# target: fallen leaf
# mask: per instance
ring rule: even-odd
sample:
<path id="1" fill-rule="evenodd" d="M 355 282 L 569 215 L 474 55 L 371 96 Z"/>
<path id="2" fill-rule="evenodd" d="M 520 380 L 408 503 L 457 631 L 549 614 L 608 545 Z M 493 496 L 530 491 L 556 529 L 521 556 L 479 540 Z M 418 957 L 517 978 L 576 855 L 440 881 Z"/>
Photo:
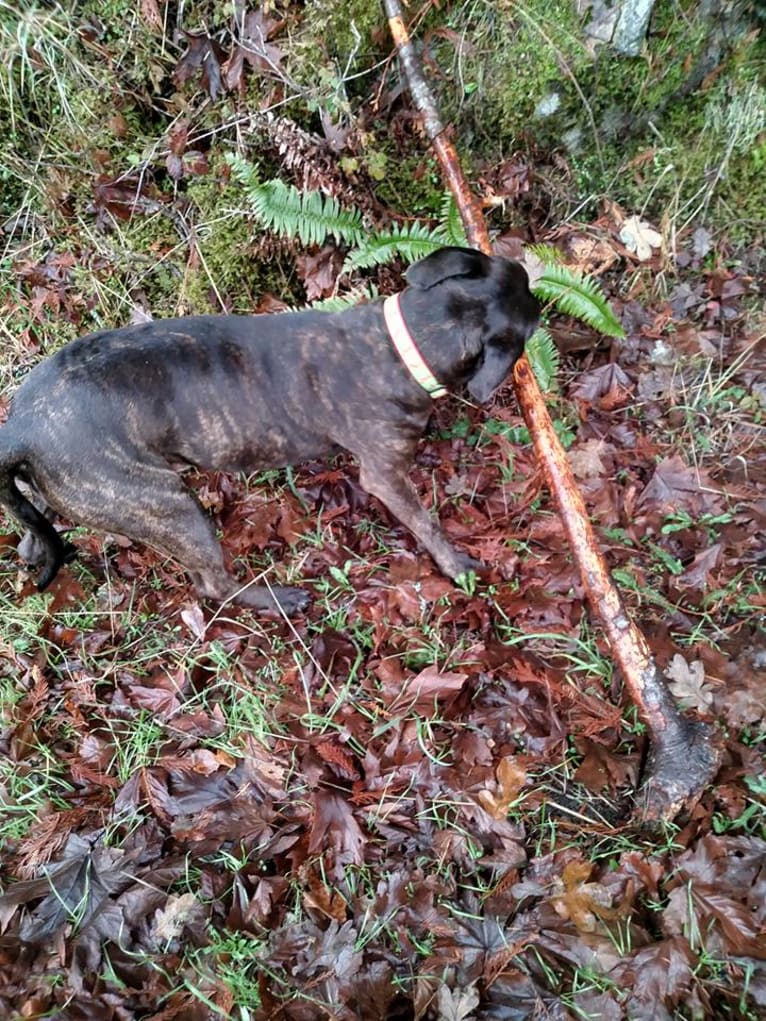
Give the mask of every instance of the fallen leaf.
<path id="1" fill-rule="evenodd" d="M 606 472 L 606 468 L 601 456 L 614 449 L 602 439 L 588 439 L 570 450 L 567 455 L 574 474 L 580 479 L 602 477 Z"/>
<path id="2" fill-rule="evenodd" d="M 524 250 L 522 263 L 529 279 L 529 286 L 534 290 L 534 286 L 546 271 L 546 265 L 535 252 L 528 248 Z"/>
<path id="3" fill-rule="evenodd" d="M 340 891 L 329 886 L 322 880 L 318 870 L 307 868 L 304 875 L 304 880 L 309 889 L 303 893 L 303 905 L 312 908 L 327 917 L 341 924 L 346 921 L 348 914 L 348 904 Z"/>
<path id="4" fill-rule="evenodd" d="M 704 227 L 698 227 L 693 234 L 693 254 L 696 259 L 701 260 L 706 256 L 713 246 L 713 238 L 710 232 Z"/>
<path id="5" fill-rule="evenodd" d="M 445 985 L 441 985 L 437 992 L 438 1021 L 467 1021 L 473 1010 L 479 1005 L 480 999 L 477 989 L 474 984 L 462 989 L 451 989 Z"/>
<path id="6" fill-rule="evenodd" d="M 223 84 L 221 74 L 221 65 L 226 55 L 221 46 L 205 32 L 192 33 L 181 29 L 188 43 L 188 50 L 179 60 L 174 71 L 174 78 L 179 87 L 194 76 L 197 71 L 201 70 L 201 83 L 203 88 L 214 102 L 223 91 Z"/>
<path id="7" fill-rule="evenodd" d="M 241 34 L 233 51 L 224 69 L 225 82 L 228 90 L 241 86 L 244 68 L 247 63 L 255 71 L 275 73 L 279 71 L 283 55 L 280 49 L 267 41 L 283 27 L 285 22 L 266 13 L 264 9 L 247 12 L 240 24 Z"/>
<path id="8" fill-rule="evenodd" d="M 704 667 L 701 661 L 697 660 L 689 664 L 680 654 L 676 654 L 665 671 L 666 676 L 670 679 L 670 689 L 679 701 L 682 708 L 694 708 L 703 712 L 709 709 L 713 701 L 713 693 L 712 688 L 704 683 L 705 677 Z"/>
<path id="9" fill-rule="evenodd" d="M 460 690 L 468 676 L 467 673 L 444 671 L 440 671 L 436 664 L 425 668 L 417 674 L 407 678 L 395 702 L 396 705 L 410 705 L 427 709 L 432 707 L 436 699 L 452 694 Z"/>
<path id="10" fill-rule="evenodd" d="M 309 303 L 332 294 L 335 288 L 342 261 L 342 257 L 335 245 L 326 245 L 317 252 L 299 255 L 296 260 L 298 272 L 306 290 L 306 299 Z"/>
<path id="11" fill-rule="evenodd" d="M 318 789 L 314 794 L 314 815 L 309 838 L 309 849 L 310 853 L 325 852 L 333 852 L 337 863 L 358 865 L 362 859 L 361 854 L 366 838 L 354 817 L 351 805 L 342 795 L 323 789 Z"/>
<path id="12" fill-rule="evenodd" d="M 652 228 L 649 223 L 640 219 L 636 214 L 626 219 L 618 236 L 623 242 L 628 250 L 635 253 L 639 261 L 645 261 L 652 257 L 652 248 L 659 248 L 662 243 L 662 235 Z"/>
<path id="13" fill-rule="evenodd" d="M 678 936 L 634 951 L 616 968 L 616 976 L 635 999 L 652 1007 L 668 1001 L 674 1005 L 690 989 L 693 977 L 691 966 L 694 960 L 689 944 Z"/>
<path id="14" fill-rule="evenodd" d="M 572 387 L 571 392 L 573 396 L 590 403 L 595 403 L 601 398 L 616 391 L 623 392 L 627 395 L 633 387 L 632 380 L 617 363 L 609 363 L 596 369 L 581 374 Z"/>
<path id="15" fill-rule="evenodd" d="M 496 771 L 497 788 L 495 792 L 484 790 L 479 793 L 479 800 L 484 808 L 496 819 L 503 819 L 507 816 L 509 807 L 516 799 L 520 791 L 527 782 L 526 770 L 518 762 L 514 756 L 506 756 L 501 759 Z"/>
<path id="16" fill-rule="evenodd" d="M 586 882 L 594 868 L 589 861 L 572 860 L 565 865 L 562 877 L 556 877 L 554 881 L 554 893 L 549 902 L 560 917 L 571 920 L 577 929 L 583 932 L 593 932 L 596 928 L 598 919 L 605 919 L 617 917 L 620 910 L 612 907 L 613 895 L 611 890 L 599 883 Z"/>
<path id="17" fill-rule="evenodd" d="M 168 943 L 180 937 L 186 924 L 200 913 L 201 906 L 194 893 L 187 893 L 180 895 L 169 895 L 166 906 L 155 913 L 152 923 L 152 934 L 158 946 Z"/>
<path id="18" fill-rule="evenodd" d="M 195 603 L 190 606 L 183 609 L 180 615 L 183 621 L 197 640 L 201 641 L 205 639 L 206 625 L 203 612 L 198 603 Z"/>
<path id="19" fill-rule="evenodd" d="M 615 264 L 620 257 L 618 253 L 610 243 L 604 239 L 575 234 L 568 238 L 567 245 L 569 260 L 580 273 L 598 277 Z"/>
<path id="20" fill-rule="evenodd" d="M 740 901 L 721 893 L 704 883 L 689 882 L 670 891 L 667 906 L 662 913 L 662 925 L 670 933 L 705 932 L 708 946 L 724 953 L 750 956 L 763 960 L 766 956 L 766 944 L 763 937 L 763 930 L 754 912 Z"/>
<path id="21" fill-rule="evenodd" d="M 662 460 L 656 467 L 654 473 L 638 499 L 637 506 L 641 511 L 656 510 L 664 512 L 684 510 L 695 516 L 705 513 L 721 513 L 723 506 L 720 494 L 716 490 L 707 472 L 686 465 L 680 456 L 675 455 Z"/>
<path id="22" fill-rule="evenodd" d="M 722 543 L 716 543 L 696 554 L 693 561 L 676 580 L 676 584 L 680 587 L 693 589 L 703 592 L 708 588 L 711 572 L 717 568 L 720 562 L 722 554 Z"/>
<path id="23" fill-rule="evenodd" d="M 130 880 L 129 874 L 124 871 L 125 853 L 85 839 L 73 833 L 69 837 L 60 861 L 43 867 L 41 877 L 11 884 L 0 897 L 0 922 L 4 925 L 18 907 L 41 897 L 41 903 L 23 917 L 19 930 L 22 940 L 32 943 L 45 943 L 68 924 L 75 924 L 79 932 L 83 932 L 105 909 L 111 894 Z"/>

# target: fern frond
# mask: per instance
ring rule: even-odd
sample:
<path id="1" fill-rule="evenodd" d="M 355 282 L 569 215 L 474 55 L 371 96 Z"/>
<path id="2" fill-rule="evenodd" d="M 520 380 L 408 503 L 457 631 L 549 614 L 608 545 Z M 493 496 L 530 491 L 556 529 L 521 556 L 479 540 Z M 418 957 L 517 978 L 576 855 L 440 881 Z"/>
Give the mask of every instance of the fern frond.
<path id="1" fill-rule="evenodd" d="M 367 235 L 359 244 L 359 248 L 348 255 L 343 267 L 343 272 L 347 273 L 357 269 L 367 268 L 388 263 L 397 256 L 401 256 L 408 263 L 416 261 L 430 254 L 443 246 L 444 242 L 438 233 L 419 223 L 415 222 L 410 224 L 394 227 L 391 233 Z"/>
<path id="2" fill-rule="evenodd" d="M 534 243 L 525 246 L 525 250 L 529 251 L 539 259 L 544 265 L 554 265 L 562 263 L 564 259 L 564 253 L 559 249 L 552 245 L 541 243 Z"/>
<path id="3" fill-rule="evenodd" d="M 559 367 L 560 359 L 559 352 L 551 335 L 547 328 L 539 326 L 527 343 L 525 349 L 526 354 L 541 390 L 547 392 L 554 389 Z"/>
<path id="4" fill-rule="evenodd" d="M 274 179 L 248 188 L 248 197 L 254 213 L 265 226 L 277 234 L 293 239 L 297 237 L 305 246 L 322 244 L 331 233 L 337 240 L 352 244 L 359 244 L 364 235 L 361 210 L 344 208 L 334 198 L 315 191 L 302 192 L 278 179 Z"/>
<path id="5" fill-rule="evenodd" d="M 444 240 L 442 244 L 461 247 L 469 247 L 463 223 L 456 203 L 451 193 L 444 193 L 440 214 L 440 222 L 434 233 Z"/>
<path id="6" fill-rule="evenodd" d="M 581 320 L 600 332 L 610 336 L 619 337 L 624 336 L 624 331 L 609 305 L 598 284 L 591 278 L 578 273 L 562 265 L 547 265 L 542 275 L 533 284 L 532 289 L 536 296 L 542 300 L 555 303 L 558 309 L 565 313 Z"/>
<path id="7" fill-rule="evenodd" d="M 258 186 L 260 182 L 257 167 L 238 154 L 234 153 L 227 153 L 225 158 L 231 169 L 233 178 L 249 190 Z"/>
<path id="8" fill-rule="evenodd" d="M 371 301 L 380 296 L 378 288 L 372 284 L 365 287 L 356 288 L 344 295 L 332 296 L 313 303 L 310 307 L 313 310 L 332 312 L 342 311 L 358 304 L 363 300 Z"/>

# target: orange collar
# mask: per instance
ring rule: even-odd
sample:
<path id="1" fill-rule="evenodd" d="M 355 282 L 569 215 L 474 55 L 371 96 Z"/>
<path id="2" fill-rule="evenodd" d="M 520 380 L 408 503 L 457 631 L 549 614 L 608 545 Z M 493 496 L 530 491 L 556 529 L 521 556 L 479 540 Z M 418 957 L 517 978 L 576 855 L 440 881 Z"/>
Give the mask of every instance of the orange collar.
<path id="1" fill-rule="evenodd" d="M 403 363 L 415 381 L 434 399 L 445 396 L 448 392 L 432 373 L 419 351 L 404 320 L 399 303 L 399 293 L 386 298 L 383 304 L 383 310 L 386 326 L 393 344 Z"/>

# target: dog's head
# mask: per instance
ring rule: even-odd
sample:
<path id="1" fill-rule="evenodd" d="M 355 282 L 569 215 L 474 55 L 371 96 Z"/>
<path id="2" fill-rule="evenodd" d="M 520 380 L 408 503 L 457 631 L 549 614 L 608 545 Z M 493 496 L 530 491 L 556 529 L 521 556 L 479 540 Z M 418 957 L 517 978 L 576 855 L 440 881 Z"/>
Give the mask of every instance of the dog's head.
<path id="1" fill-rule="evenodd" d="M 445 247 L 408 268 L 406 278 L 409 285 L 420 290 L 429 290 L 440 285 L 446 285 L 446 314 L 460 332 L 461 348 L 456 379 L 447 382 L 464 382 L 471 396 L 480 403 L 487 402 L 496 388 L 502 383 L 523 351 L 524 345 L 538 325 L 540 305 L 530 291 L 526 272 L 520 264 L 497 256 L 491 257 L 472 249 Z"/>

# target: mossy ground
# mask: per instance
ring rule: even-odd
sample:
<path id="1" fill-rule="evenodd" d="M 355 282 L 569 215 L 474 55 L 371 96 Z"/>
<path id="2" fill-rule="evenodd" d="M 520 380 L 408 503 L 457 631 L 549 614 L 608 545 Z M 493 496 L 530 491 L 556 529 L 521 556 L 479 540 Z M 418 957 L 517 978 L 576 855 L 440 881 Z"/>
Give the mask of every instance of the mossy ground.
<path id="1" fill-rule="evenodd" d="M 0 200 L 5 218 L 19 217 L 24 226 L 6 233 L 6 266 L 47 255 L 51 244 L 91 255 L 88 274 L 79 274 L 91 320 L 106 326 L 124 321 L 136 300 L 155 314 L 251 308 L 265 292 L 276 292 L 293 304 L 303 298 L 288 261 L 254 259 L 254 227 L 221 169 L 225 153 L 239 147 L 249 159 L 261 158 L 258 134 L 248 130 L 248 116 L 262 107 L 274 82 L 247 72 L 240 90 L 210 99 L 198 75 L 181 85 L 172 74 L 187 45 L 180 31 L 207 31 L 226 48 L 233 44 L 231 4 L 207 0 L 184 6 L 182 23 L 157 24 L 133 1 L 86 2 L 73 5 L 0 9 L 0 31 L 7 57 L 0 95 L 0 125 L 6 140 L 0 160 Z M 736 243 L 751 240 L 766 204 L 766 94 L 761 83 L 765 48 L 748 21 L 728 14 L 703 18 L 692 3 L 679 10 L 658 4 L 641 57 L 621 58 L 605 46 L 590 47 L 572 3 L 494 3 L 471 1 L 412 12 L 425 65 L 469 172 L 484 172 L 519 151 L 546 168 L 532 187 L 551 191 L 544 199 L 553 218 L 591 213 L 604 196 L 646 216 L 727 230 Z M 391 52 L 382 13 L 375 4 L 317 2 L 301 9 L 284 6 L 285 26 L 276 40 L 286 78 L 273 115 L 289 115 L 301 129 L 321 133 L 321 112 L 335 124 L 356 129 L 354 153 L 340 166 L 354 184 L 358 170 L 383 219 L 437 217 L 444 188 L 412 124 L 392 135 L 389 108 L 375 115 L 382 87 L 395 84 L 384 65 Z M 93 196 L 99 181 L 135 179 L 162 207 L 115 223 L 97 215 Z M 209 172 L 171 180 L 166 165 L 171 134 L 181 122 L 209 163 Z M 271 152 L 269 173 L 282 173 L 279 154 Z"/>
<path id="2" fill-rule="evenodd" d="M 562 217 L 575 206 L 587 217 L 603 196 L 658 219 L 683 213 L 688 221 L 697 213 L 712 228 L 731 224 L 731 206 L 735 201 L 740 210 L 738 240 L 746 243 L 766 204 L 766 185 L 756 175 L 766 135 L 766 91 L 763 86 L 766 50 L 753 25 L 722 16 L 702 17 L 692 3 L 683 11 L 657 4 L 643 53 L 634 59 L 620 56 L 606 46 L 586 46 L 584 30 L 571 4 L 492 5 L 473 3 L 454 8 L 451 17 L 454 34 L 438 49 L 443 70 L 450 69 L 459 88 L 444 92 L 444 104 L 455 119 L 459 138 L 467 139 L 477 162 L 496 161 L 517 150 L 561 154 L 574 175 L 574 189 L 562 178 L 556 196 L 563 199 L 555 213 Z"/>

